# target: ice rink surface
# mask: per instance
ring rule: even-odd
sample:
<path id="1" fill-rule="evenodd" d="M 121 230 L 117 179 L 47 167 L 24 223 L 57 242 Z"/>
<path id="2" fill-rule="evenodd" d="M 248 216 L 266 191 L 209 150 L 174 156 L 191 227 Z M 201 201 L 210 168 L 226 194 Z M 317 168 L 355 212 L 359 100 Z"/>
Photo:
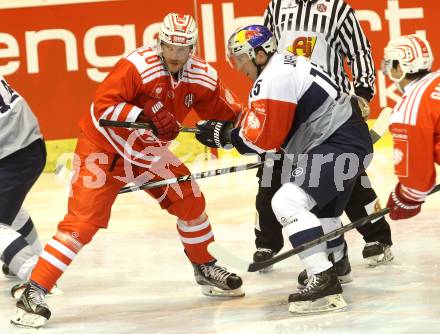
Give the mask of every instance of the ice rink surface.
<path id="1" fill-rule="evenodd" d="M 236 299 L 217 299 L 203 296 L 194 280 L 191 266 L 184 254 L 175 226 L 175 218 L 160 210 L 155 202 L 141 193 L 121 195 L 114 205 L 109 229 L 100 231 L 93 241 L 83 249 L 58 283 L 64 294 L 47 299 L 53 315 L 44 328 L 39 330 L 16 329 L 8 323 L 14 309 L 14 302 L 9 296 L 9 288 L 17 282 L 0 277 L 0 333 L 58 333 L 66 334 L 87 333 L 100 334 L 183 333 L 198 334 L 229 333 L 277 334 L 324 333 L 399 333 L 440 333 L 440 194 L 432 195 L 423 206 L 423 212 L 415 218 L 406 221 L 392 222 L 394 261 L 387 265 L 369 269 L 360 254 L 365 243 L 356 231 L 346 233 L 354 281 L 344 287 L 344 296 L 349 306 L 345 311 L 318 315 L 294 316 L 288 312 L 287 296 L 296 289 L 296 278 L 302 267 L 296 256 L 278 263 L 272 272 L 267 274 L 237 272 L 244 280 L 245 297 Z M 236 251 L 239 256 L 251 258 L 254 248 L 254 199 L 257 187 L 254 170 L 200 180 L 199 183 L 207 199 L 207 210 L 218 242 Z M 68 192 L 52 174 L 44 174 L 33 189 L 25 203 L 39 231 L 41 239 L 45 242 L 55 233 L 57 223 L 65 214 Z M 375 188 L 384 205 L 396 179 L 392 174 L 391 151 L 382 149 L 378 151 L 374 161 L 368 170 Z M 195 172 L 254 161 L 248 157 L 247 160 L 204 163 L 189 166 Z M 289 250 L 290 246 L 287 241 L 283 251 Z"/>

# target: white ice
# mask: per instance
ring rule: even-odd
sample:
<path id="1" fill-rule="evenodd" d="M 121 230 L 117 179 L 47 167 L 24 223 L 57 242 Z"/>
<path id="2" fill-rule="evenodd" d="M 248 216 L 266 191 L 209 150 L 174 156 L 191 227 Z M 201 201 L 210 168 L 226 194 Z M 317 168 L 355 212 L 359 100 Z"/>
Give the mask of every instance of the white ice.
<path id="1" fill-rule="evenodd" d="M 185 256 L 175 226 L 175 220 L 142 193 L 120 195 L 114 206 L 109 229 L 101 231 L 89 245 L 84 248 L 59 281 L 59 286 L 65 294 L 49 298 L 52 317 L 41 331 L 46 334 L 55 333 L 71 334 L 82 333 L 106 334 L 171 333 L 209 334 L 214 333 L 293 334 L 306 333 L 440 333 L 440 237 L 439 210 L 440 194 L 431 196 L 423 206 L 423 212 L 413 220 L 390 222 L 392 227 L 395 259 L 391 264 L 369 269 L 361 256 L 364 241 L 355 230 L 346 234 L 354 281 L 344 287 L 344 296 L 349 305 L 346 311 L 320 315 L 294 316 L 288 312 L 287 298 L 296 288 L 296 278 L 302 267 L 296 256 L 276 264 L 273 272 L 266 274 L 238 272 L 244 280 L 245 297 L 237 299 L 214 299 L 202 295 L 193 278 L 192 268 Z M 254 250 L 254 197 L 256 193 L 255 170 L 203 179 L 199 183 L 207 199 L 207 212 L 211 220 L 217 241 L 237 252 L 240 256 L 250 258 Z M 26 199 L 26 207 L 31 214 L 43 241 L 47 241 L 54 234 L 58 222 L 65 214 L 67 199 L 66 188 L 55 182 L 54 174 L 44 174 Z M 384 205 L 396 179 L 392 174 L 389 150 L 379 150 L 369 171 L 375 188 Z M 10 287 L 16 282 L 0 277 L 0 333 L 33 333 L 37 331 L 14 328 L 8 323 L 14 309 L 14 301 L 8 296 Z M 190 165 L 194 172 L 242 163 L 242 161 Z M 291 247 L 286 240 L 284 252 Z"/>

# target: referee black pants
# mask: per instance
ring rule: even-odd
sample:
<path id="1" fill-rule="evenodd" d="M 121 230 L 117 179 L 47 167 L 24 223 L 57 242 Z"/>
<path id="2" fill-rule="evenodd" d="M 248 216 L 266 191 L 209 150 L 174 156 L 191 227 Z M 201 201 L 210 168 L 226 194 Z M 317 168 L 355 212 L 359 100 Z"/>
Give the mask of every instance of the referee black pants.
<path id="1" fill-rule="evenodd" d="M 281 186 L 281 179 L 282 161 L 275 161 L 273 169 L 271 187 L 262 186 L 262 181 L 264 166 L 260 167 L 257 173 L 259 180 L 259 185 L 258 192 L 256 196 L 256 209 L 258 215 L 255 230 L 255 243 L 257 248 L 267 248 L 277 252 L 281 250 L 284 244 L 281 225 L 277 220 L 271 208 L 271 201 L 273 196 Z M 370 187 L 365 188 L 362 184 L 368 183 L 368 175 L 364 172 L 357 178 L 351 195 L 347 205 L 344 210 L 351 222 L 368 215 L 366 208 L 378 199 L 374 190 Z M 392 245 L 390 226 L 383 216 L 373 223 L 368 223 L 358 228 L 358 232 L 363 236 L 365 242 L 372 242 L 377 241 L 388 245 Z M 265 159 L 263 154 L 262 159 Z"/>

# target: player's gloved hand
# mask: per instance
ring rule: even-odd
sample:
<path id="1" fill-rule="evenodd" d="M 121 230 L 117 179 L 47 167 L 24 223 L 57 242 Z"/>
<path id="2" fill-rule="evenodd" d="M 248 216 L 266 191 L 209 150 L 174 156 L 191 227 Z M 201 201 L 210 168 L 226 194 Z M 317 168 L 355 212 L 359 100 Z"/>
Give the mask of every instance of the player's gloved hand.
<path id="1" fill-rule="evenodd" d="M 206 146 L 214 148 L 232 148 L 230 137 L 230 133 L 233 127 L 233 123 L 229 121 L 205 120 L 201 120 L 196 125 L 200 132 L 196 135 L 196 139 L 201 143 Z"/>
<path id="2" fill-rule="evenodd" d="M 367 120 L 369 116 L 371 111 L 367 100 L 365 98 L 358 96 L 357 97 L 357 98 L 360 110 L 361 110 L 361 115 L 365 121 Z"/>
<path id="3" fill-rule="evenodd" d="M 395 189 L 391 192 L 387 203 L 387 207 L 390 208 L 390 218 L 394 220 L 405 219 L 411 218 L 416 215 L 421 211 L 421 207 L 424 202 L 419 202 L 411 200 L 405 197 L 402 193 L 400 189 L 400 183 L 397 183 Z"/>
<path id="4" fill-rule="evenodd" d="M 167 110 L 162 102 L 158 100 L 150 99 L 146 102 L 143 112 L 137 119 L 144 122 L 147 121 L 151 121 L 156 129 L 155 134 L 160 140 L 170 141 L 176 138 L 179 132 L 180 126 L 173 114 L 172 114 Z"/>

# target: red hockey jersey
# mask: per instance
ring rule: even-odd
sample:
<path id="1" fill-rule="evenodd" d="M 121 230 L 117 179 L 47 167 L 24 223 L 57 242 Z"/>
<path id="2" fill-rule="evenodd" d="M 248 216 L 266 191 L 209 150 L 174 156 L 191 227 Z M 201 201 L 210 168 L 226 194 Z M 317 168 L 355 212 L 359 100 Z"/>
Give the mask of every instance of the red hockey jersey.
<path id="1" fill-rule="evenodd" d="M 396 173 L 402 186 L 402 191 L 406 197 L 416 201 L 423 201 L 435 184 L 436 180 L 435 164 L 440 164 L 440 70 L 428 75 L 417 81 L 411 83 L 404 88 L 405 92 L 400 102 L 395 106 L 391 120 L 390 131 L 393 137 L 394 146 L 393 155 L 393 161 Z"/>
<path id="2" fill-rule="evenodd" d="M 178 80 L 174 79 L 166 69 L 154 46 L 143 46 L 119 61 L 106 78 L 98 87 L 90 111 L 80 121 L 80 128 L 91 140 L 105 151 L 117 153 L 132 163 L 142 167 L 149 167 L 152 162 L 158 161 L 167 143 L 158 141 L 152 136 L 150 131 L 107 127 L 101 127 L 97 124 L 99 119 L 134 122 L 142 111 L 147 99 L 154 99 L 161 100 L 169 112 L 173 113 L 178 121 L 182 122 L 193 107 L 201 119 L 235 120 L 239 118 L 244 108 L 233 93 L 222 84 L 215 69 L 203 60 L 195 56 L 190 58 L 178 75 Z"/>

